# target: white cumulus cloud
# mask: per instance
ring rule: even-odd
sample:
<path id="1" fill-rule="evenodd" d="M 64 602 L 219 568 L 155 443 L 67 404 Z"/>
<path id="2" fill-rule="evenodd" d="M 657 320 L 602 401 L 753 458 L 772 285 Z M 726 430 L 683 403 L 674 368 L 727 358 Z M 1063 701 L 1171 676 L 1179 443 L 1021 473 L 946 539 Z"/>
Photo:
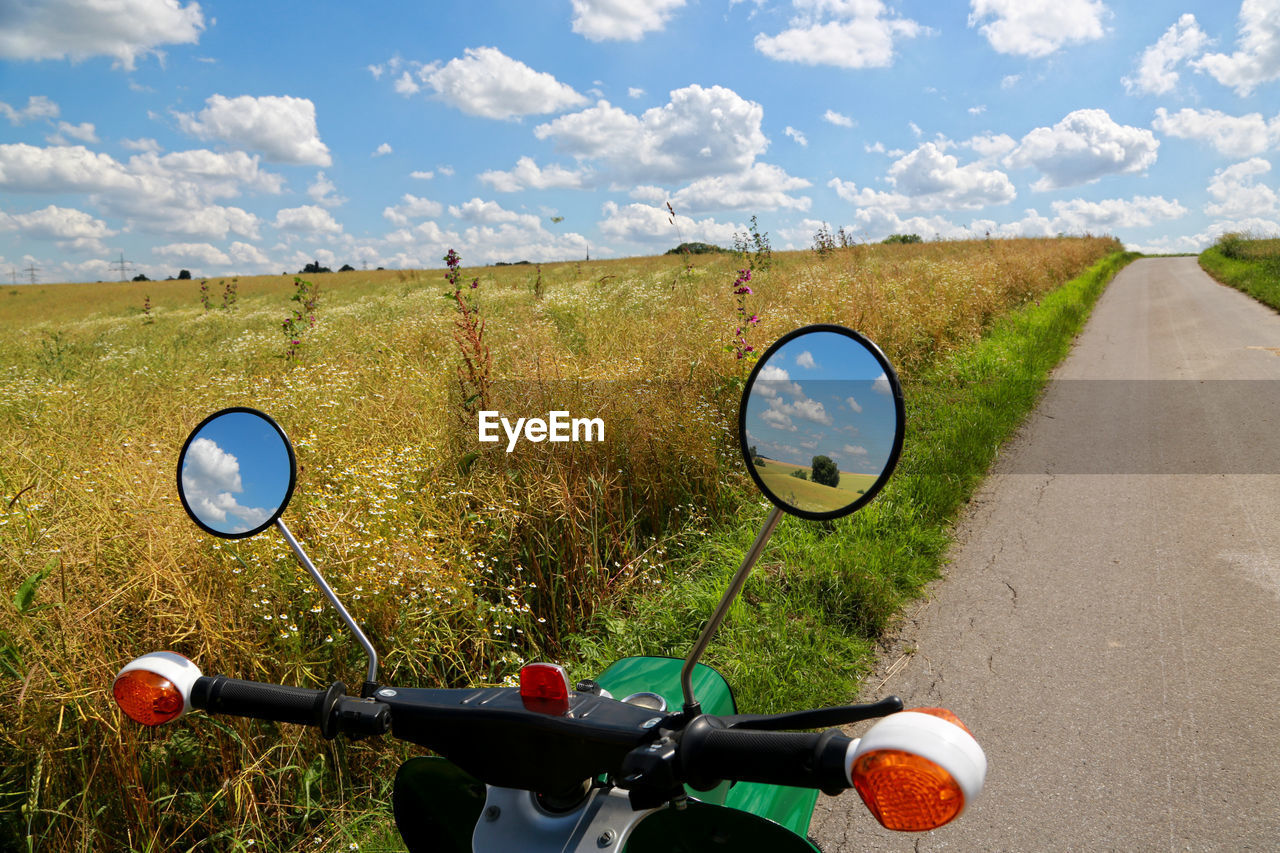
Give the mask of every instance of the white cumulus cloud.
<path id="1" fill-rule="evenodd" d="M 150 54 L 161 54 L 160 45 L 197 43 L 205 24 L 199 4 L 193 2 L 184 6 L 176 0 L 113 0 L 109 2 L 94 0 L 12 0 L 0 6 L 0 60 L 40 60 L 69 58 L 75 62 L 98 56 L 109 56 L 115 58 L 115 66 L 132 71 L 138 58 Z"/>
<path id="2" fill-rule="evenodd" d="M 59 121 L 57 127 L 57 132 L 46 137 L 47 141 L 55 145 L 67 145 L 67 136 L 83 143 L 99 143 L 94 123 L 86 122 L 75 125 L 65 121 Z"/>
<path id="3" fill-rule="evenodd" d="M 566 115 L 535 128 L 535 137 L 554 141 L 558 149 L 581 160 L 598 160 L 610 167 L 618 180 L 678 181 L 742 171 L 766 148 L 769 142 L 761 130 L 763 107 L 722 86 L 704 88 L 696 84 L 670 92 L 670 102 L 635 116 L 603 100 L 583 111 Z"/>
<path id="4" fill-rule="evenodd" d="M 348 199 L 337 194 L 336 185 L 326 176 L 325 172 L 319 171 L 316 176 L 314 181 L 308 186 L 307 193 L 314 203 L 326 207 L 335 207 L 344 204 Z"/>
<path id="5" fill-rule="evenodd" d="M 279 210 L 273 223 L 274 227 L 282 231 L 317 234 L 331 234 L 341 232 L 342 227 L 326 209 L 313 205 L 304 205 L 299 207 Z"/>
<path id="6" fill-rule="evenodd" d="M 607 237 L 641 245 L 668 245 L 678 236 L 687 241 L 701 241 L 723 246 L 730 245 L 734 233 L 746 230 L 745 226 L 731 223 L 722 223 L 710 218 L 698 220 L 678 214 L 674 226 L 670 220 L 670 215 L 666 209 L 646 204 L 634 203 L 622 207 L 610 200 L 603 207 L 603 218 L 598 224 L 600 233 Z"/>
<path id="7" fill-rule="evenodd" d="M 269 161 L 302 165 L 330 166 L 332 162 L 328 148 L 320 139 L 317 128 L 315 107 L 310 99 L 287 96 L 240 96 L 232 98 L 216 94 L 206 99 L 206 108 L 197 114 L 177 114 L 179 125 L 183 131 L 202 139 L 215 139 L 262 153 Z"/>
<path id="8" fill-rule="evenodd" d="M 154 233 L 175 233 L 224 238 L 229 230 L 256 239 L 257 217 L 239 208 L 220 206 L 215 200 L 233 197 L 248 189 L 278 194 L 284 179 L 259 169 L 258 158 L 239 152 L 220 154 L 202 149 L 159 156 L 153 153 L 136 154 L 124 165 L 107 154 L 92 152 L 83 146 L 58 146 L 43 148 L 24 144 L 0 145 L 0 190 L 46 194 L 87 193 L 94 204 L 111 214 L 128 218 L 128 227 Z"/>
<path id="9" fill-rule="evenodd" d="M 639 41 L 647 32 L 661 31 L 675 12 L 686 4 L 686 0 L 645 0 L 641 3 L 634 0 L 572 0 L 573 12 L 572 30 L 592 41 L 616 40 Z"/>
<path id="10" fill-rule="evenodd" d="M 860 208 L 897 212 L 920 211 L 939 209 L 974 209 L 1011 202 L 1017 194 L 1007 175 L 1002 171 L 986 168 L 980 163 L 971 163 L 961 166 L 956 156 L 945 153 L 944 146 L 934 142 L 927 142 L 895 161 L 888 170 L 885 180 L 895 189 L 893 193 L 868 188 L 858 189 L 854 183 L 835 178 L 827 183 L 838 196 Z"/>
<path id="11" fill-rule="evenodd" d="M 211 527 L 229 532 L 240 532 L 250 530 L 266 521 L 271 515 L 270 510 L 240 506 L 235 495 L 244 491 L 237 457 L 225 451 L 210 439 L 202 437 L 194 440 L 188 447 L 183 459 L 182 479 L 184 496 L 198 518 Z M 237 519 L 243 525 L 228 522 L 228 515 Z"/>
<path id="12" fill-rule="evenodd" d="M 1120 229 L 1146 227 L 1160 220 L 1171 220 L 1181 218 L 1189 211 L 1176 200 L 1168 200 L 1160 196 L 1136 196 L 1131 199 L 1109 199 L 1098 201 L 1089 201 L 1081 199 L 1053 202 L 1051 206 L 1055 214 L 1053 222 L 1054 233 L 1115 233 Z"/>
<path id="13" fill-rule="evenodd" d="M 437 217 L 443 212 L 443 205 L 437 202 L 407 193 L 402 196 L 401 204 L 394 206 L 390 206 L 384 209 L 382 216 L 394 224 L 403 226 L 408 224 L 410 219 L 417 219 Z"/>
<path id="14" fill-rule="evenodd" d="M 1017 147 L 1017 142 L 1007 135 L 986 133 L 971 138 L 961 144 L 970 148 L 978 154 L 981 162 L 993 162 L 1001 158 Z"/>
<path id="15" fill-rule="evenodd" d="M 1240 116 L 1232 116 L 1213 109 L 1202 110 L 1187 108 L 1171 113 L 1161 106 L 1157 111 L 1152 127 L 1161 132 L 1176 137 L 1206 142 L 1220 153 L 1232 157 L 1247 157 L 1263 153 L 1280 145 L 1280 113 L 1268 120 L 1256 112 Z"/>
<path id="16" fill-rule="evenodd" d="M 1280 0 L 1243 0 L 1239 15 L 1237 49 L 1229 55 L 1220 53 L 1207 54 L 1192 63 L 1194 67 L 1211 75 L 1221 84 L 1232 88 L 1242 97 L 1250 95 L 1258 86 L 1280 78 Z"/>
<path id="17" fill-rule="evenodd" d="M 827 65 L 852 69 L 889 67 L 893 61 L 896 41 L 901 38 L 912 38 L 925 31 L 916 21 L 904 18 L 888 17 L 888 9 L 881 0 L 791 0 L 796 15 L 789 21 L 789 28 L 775 35 L 758 34 L 754 39 L 755 50 L 772 59 L 812 65 Z"/>
<path id="18" fill-rule="evenodd" d="M 11 124 L 18 125 L 34 119 L 41 118 L 52 119 L 58 117 L 60 111 L 58 105 L 46 96 L 28 96 L 27 105 L 21 109 L 15 108 L 4 102 L 0 102 L 0 115 L 6 118 Z"/>
<path id="19" fill-rule="evenodd" d="M 1124 77 L 1123 82 L 1128 92 L 1135 94 L 1167 94 L 1175 88 L 1179 75 L 1175 68 L 1203 51 L 1210 41 L 1208 37 L 1200 28 L 1193 14 L 1185 14 L 1160 37 L 1156 43 L 1145 49 L 1138 62 L 1138 70 L 1134 77 Z"/>
<path id="20" fill-rule="evenodd" d="M 412 69 L 402 72 L 395 84 L 396 91 L 408 97 L 425 88 L 431 89 L 439 100 L 469 115 L 498 119 L 512 119 L 520 116 L 558 112 L 585 104 L 587 99 L 571 87 L 558 81 L 552 74 L 535 70 L 524 63 L 509 57 L 494 47 L 466 48 L 463 57 L 455 58 L 444 64 L 408 63 Z M 399 68 L 399 61 L 393 61 L 392 66 Z"/>
<path id="21" fill-rule="evenodd" d="M 523 214 L 505 209 L 496 202 L 483 200 L 475 197 L 461 205 L 450 205 L 449 214 L 456 219 L 477 223 L 492 225 L 508 223 L 520 223 L 529 228 L 536 228 L 540 226 L 540 218 L 531 214 Z"/>
<path id="22" fill-rule="evenodd" d="M 854 122 L 852 118 L 848 116 L 827 108 L 822 118 L 832 125 L 849 128 L 854 127 Z"/>
<path id="23" fill-rule="evenodd" d="M 780 208 L 805 211 L 811 207 L 811 198 L 792 194 L 811 185 L 808 180 L 790 175 L 780 167 L 763 163 L 756 163 L 741 172 L 698 179 L 669 196 L 669 200 L 676 210 L 682 212 L 703 212 L 717 210 L 772 210 Z M 633 197 L 659 202 L 668 199 L 667 194 L 661 188 L 642 186 L 633 191 Z"/>
<path id="24" fill-rule="evenodd" d="M 1274 189 L 1257 181 L 1271 171 L 1271 163 L 1260 158 L 1252 158 L 1246 161 L 1215 171 L 1208 187 L 1208 193 L 1215 203 L 1206 206 L 1206 213 L 1214 217 L 1256 217 L 1280 213 L 1280 197 Z"/>
<path id="25" fill-rule="evenodd" d="M 101 251 L 105 248 L 101 240 L 119 232 L 109 229 L 105 222 L 77 209 L 49 205 L 43 209 L 26 213 L 9 215 L 0 211 L 0 231 L 16 231 L 26 237 L 40 239 L 55 240 L 64 248 L 86 251 Z"/>
<path id="26" fill-rule="evenodd" d="M 194 266 L 198 262 L 210 266 L 229 264 L 231 260 L 229 256 L 209 243 L 175 243 L 170 245 L 157 246 L 152 249 L 153 254 L 170 259 L 179 263 Z"/>
<path id="27" fill-rule="evenodd" d="M 570 170 L 558 165 L 539 167 L 532 158 L 525 156 L 519 158 L 515 167 L 509 171 L 492 170 L 481 173 L 478 178 L 500 192 L 514 192 L 526 189 L 541 189 L 560 188 L 581 189 L 585 188 L 591 174 L 589 170 L 583 169 Z"/>
<path id="28" fill-rule="evenodd" d="M 977 26 L 996 52 L 1035 58 L 1048 56 L 1066 45 L 1099 39 L 1104 33 L 1102 18 L 1109 12 L 1100 0 L 972 0 L 968 23 L 971 28 Z"/>
<path id="29" fill-rule="evenodd" d="M 1017 147 L 1002 161 L 1010 168 L 1035 167 L 1044 176 L 1031 186 L 1037 190 L 1055 189 L 1093 182 L 1108 174 L 1136 173 L 1144 171 L 1156 161 L 1159 144 L 1150 130 L 1117 124 L 1104 109 L 1084 109 L 1072 112 L 1052 127 L 1039 127 L 1026 134 Z"/>

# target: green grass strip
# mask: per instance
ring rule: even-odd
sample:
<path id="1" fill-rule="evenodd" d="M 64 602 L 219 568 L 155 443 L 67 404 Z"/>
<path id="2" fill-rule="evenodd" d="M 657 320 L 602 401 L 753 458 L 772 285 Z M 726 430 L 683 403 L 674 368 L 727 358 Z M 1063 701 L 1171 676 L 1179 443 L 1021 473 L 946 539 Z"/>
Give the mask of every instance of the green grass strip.
<path id="1" fill-rule="evenodd" d="M 1232 258 L 1223 253 L 1219 246 L 1213 246 L 1201 253 L 1199 260 L 1200 266 L 1216 280 L 1243 292 L 1274 309 L 1280 310 L 1280 257 Z"/>
<path id="2" fill-rule="evenodd" d="M 1050 372 L 1067 353 L 1106 284 L 1137 253 L 1114 253 L 1042 299 L 1000 319 L 981 339 L 943 358 L 925 374 L 906 382 L 907 433 L 900 467 L 882 494 L 859 513 L 831 524 L 784 518 L 734 609 L 712 643 L 705 661 L 721 670 L 733 686 L 741 710 L 772 712 L 850 701 L 873 664 L 874 645 L 904 604 L 921 595 L 927 583 L 940 576 L 956 515 L 982 481 L 998 450 L 1036 405 Z M 745 495 L 740 514 L 681 557 L 660 591 L 639 596 L 598 616 L 594 630 L 572 640 L 574 676 L 594 675 L 618 657 L 637 654 L 684 657 L 768 512 L 762 497 Z"/>

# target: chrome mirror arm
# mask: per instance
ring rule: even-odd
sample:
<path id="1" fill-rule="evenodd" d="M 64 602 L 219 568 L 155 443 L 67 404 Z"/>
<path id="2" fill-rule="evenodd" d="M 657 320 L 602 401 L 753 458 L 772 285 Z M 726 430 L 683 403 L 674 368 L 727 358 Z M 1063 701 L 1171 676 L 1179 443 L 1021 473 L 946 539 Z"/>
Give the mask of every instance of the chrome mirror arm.
<path id="1" fill-rule="evenodd" d="M 782 509 L 774 506 L 713 614 L 704 627 L 682 668 L 680 678 L 684 701 L 684 712 L 686 717 L 691 718 L 701 712 L 700 704 L 695 700 L 692 684 L 692 674 L 697 663 L 740 592 L 782 515 Z"/>
<path id="2" fill-rule="evenodd" d="M 371 643 L 290 532 L 281 519 L 277 518 L 275 524 L 296 556 L 311 576 L 365 651 L 369 661 L 366 679 L 361 694 L 367 698 L 377 684 L 377 654 Z"/>

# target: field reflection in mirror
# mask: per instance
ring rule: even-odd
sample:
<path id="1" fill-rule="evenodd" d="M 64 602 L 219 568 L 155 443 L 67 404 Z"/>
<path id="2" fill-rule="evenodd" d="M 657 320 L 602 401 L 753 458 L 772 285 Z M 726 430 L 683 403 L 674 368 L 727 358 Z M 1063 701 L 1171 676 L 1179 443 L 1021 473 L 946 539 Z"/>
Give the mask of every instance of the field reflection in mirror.
<path id="1" fill-rule="evenodd" d="M 200 424 L 187 439 L 179 459 L 178 484 L 183 506 L 195 522 L 209 533 L 226 538 L 241 538 L 253 535 L 274 523 L 285 507 L 293 490 L 296 474 L 296 465 L 291 446 L 280 427 L 266 415 L 251 409 L 237 408 L 215 413 Z"/>
<path id="2" fill-rule="evenodd" d="M 813 326 L 790 333 L 768 350 L 755 369 L 744 395 L 740 426 L 744 455 L 753 478 L 775 505 L 805 518 L 833 518 L 853 511 L 875 496 L 891 472 L 900 453 L 903 428 L 903 407 L 900 387 L 893 369 L 875 345 L 858 334 L 838 326 Z"/>

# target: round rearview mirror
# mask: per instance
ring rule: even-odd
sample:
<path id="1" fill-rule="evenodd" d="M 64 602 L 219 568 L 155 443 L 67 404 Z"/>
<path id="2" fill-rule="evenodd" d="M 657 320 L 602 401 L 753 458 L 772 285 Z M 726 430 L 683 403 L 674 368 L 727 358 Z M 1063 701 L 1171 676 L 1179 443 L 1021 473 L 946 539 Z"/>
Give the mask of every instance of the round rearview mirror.
<path id="1" fill-rule="evenodd" d="M 759 359 L 745 386 L 739 417 L 739 435 L 746 465 L 753 479 L 772 503 L 788 513 L 810 519 L 830 519 L 852 513 L 873 498 L 886 482 L 899 458 L 904 434 L 904 409 L 901 388 L 892 366 L 874 343 L 848 328 L 832 325 L 813 325 L 794 330 L 774 343 Z"/>
<path id="2" fill-rule="evenodd" d="M 252 536 L 273 524 L 285 509 L 296 483 L 296 462 L 292 446 L 280 426 L 266 414 L 253 409 L 237 407 L 222 410 L 209 416 L 196 427 L 185 442 L 178 460 L 178 490 L 184 509 L 203 530 L 220 537 L 234 539 Z"/>

